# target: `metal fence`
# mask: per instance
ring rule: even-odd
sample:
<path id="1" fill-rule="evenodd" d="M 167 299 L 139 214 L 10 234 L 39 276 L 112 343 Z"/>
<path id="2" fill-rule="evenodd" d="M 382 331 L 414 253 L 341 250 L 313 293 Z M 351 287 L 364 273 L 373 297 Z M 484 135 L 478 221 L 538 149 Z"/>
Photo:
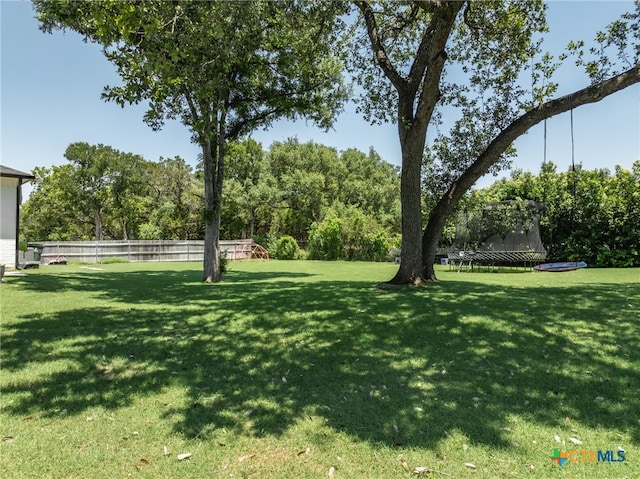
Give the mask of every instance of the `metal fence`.
<path id="1" fill-rule="evenodd" d="M 204 261 L 204 240 L 137 240 L 121 241 L 87 241 L 49 242 L 29 243 L 29 250 L 33 250 L 33 260 L 45 264 L 60 260 L 75 261 L 90 263 L 98 263 L 107 258 L 121 258 L 132 262 L 151 261 Z M 248 247 L 254 242 L 250 239 L 244 240 L 220 240 L 220 248 L 230 260 L 241 259 L 246 259 Z"/>

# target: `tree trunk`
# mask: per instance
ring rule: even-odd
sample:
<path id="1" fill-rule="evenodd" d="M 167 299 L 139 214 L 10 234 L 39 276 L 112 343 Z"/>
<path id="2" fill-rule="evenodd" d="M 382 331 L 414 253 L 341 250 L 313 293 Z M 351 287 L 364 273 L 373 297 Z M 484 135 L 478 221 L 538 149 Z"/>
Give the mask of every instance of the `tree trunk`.
<path id="1" fill-rule="evenodd" d="M 221 188 L 217 188 L 218 182 L 218 175 L 220 158 L 218 150 L 214 151 L 210 141 L 206 141 L 202 147 L 203 151 L 203 164 L 205 185 L 204 212 L 204 222 L 205 226 L 204 247 L 203 281 L 209 283 L 222 281 L 222 277 L 220 265 L 219 233 L 221 210 Z"/>
<path id="2" fill-rule="evenodd" d="M 226 133 L 226 125 L 224 111 L 216 122 L 217 128 L 215 144 L 214 146 L 209 139 L 204 140 L 203 150 L 205 189 L 205 239 L 203 277 L 203 282 L 221 282 L 223 278 L 221 268 L 219 243 L 222 203 L 222 193 L 224 174 L 224 164 Z"/>
<path id="3" fill-rule="evenodd" d="M 121 224 L 122 222 L 122 239 L 126 241 L 129 239 L 128 236 L 127 224 L 127 220 L 124 218 L 123 217 Z"/>
<path id="4" fill-rule="evenodd" d="M 94 215 L 95 233 L 96 241 L 101 241 L 103 238 L 102 224 L 101 213 L 100 209 L 95 209 L 94 211 Z"/>
<path id="5" fill-rule="evenodd" d="M 451 203 L 441 199 L 432 210 L 423 235 L 422 240 L 423 270 L 423 274 L 426 279 L 430 281 L 437 281 L 434 266 L 435 258 L 439 242 L 446 220 L 456 206 Z"/>
<path id="6" fill-rule="evenodd" d="M 421 208 L 415 206 L 421 204 L 421 174 L 422 152 L 424 148 L 424 134 L 416 133 L 414 128 L 413 131 L 400 132 L 402 155 L 401 190 L 401 210 L 402 226 L 401 261 L 399 269 L 395 276 L 388 282 L 392 284 L 419 284 L 423 281 L 422 270 L 422 246 L 421 239 L 422 231 Z M 403 128 L 402 124 L 399 129 Z"/>
<path id="7" fill-rule="evenodd" d="M 426 138 L 427 129 L 440 95 L 439 84 L 447 56 L 445 49 L 449 35 L 452 30 L 457 14 L 464 5 L 464 2 L 444 2 L 440 5 L 430 5 L 435 9 L 429 27 L 424 32 L 414 60 L 406 77 L 395 68 L 385 48 L 384 37 L 380 35 L 375 12 L 369 2 L 359 1 L 355 3 L 362 12 L 375 60 L 385 75 L 397 90 L 398 94 L 397 124 L 402 154 L 401 193 L 402 224 L 401 263 L 398 273 L 389 282 L 393 284 L 419 284 L 424 280 L 422 264 L 422 236 L 421 182 L 422 160 Z"/>
<path id="8" fill-rule="evenodd" d="M 255 231 L 255 212 L 253 208 L 250 208 L 250 227 L 249 238 L 253 240 L 254 239 Z"/>

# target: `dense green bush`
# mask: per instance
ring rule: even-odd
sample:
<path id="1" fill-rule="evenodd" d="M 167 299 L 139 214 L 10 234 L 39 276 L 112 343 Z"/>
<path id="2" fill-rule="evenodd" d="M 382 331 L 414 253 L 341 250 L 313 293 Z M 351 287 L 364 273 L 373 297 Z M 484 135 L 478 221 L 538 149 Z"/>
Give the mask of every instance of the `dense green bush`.
<path id="1" fill-rule="evenodd" d="M 219 258 L 220 264 L 220 270 L 223 274 L 224 273 L 229 271 L 229 264 L 228 253 L 226 250 L 222 250 L 221 249 Z"/>
<path id="2" fill-rule="evenodd" d="M 286 235 L 278 239 L 275 246 L 274 256 L 278 259 L 283 260 L 289 260 L 298 259 L 300 255 L 300 249 L 298 244 L 296 240 L 292 236 Z"/>
<path id="3" fill-rule="evenodd" d="M 383 261 L 388 259 L 391 244 L 386 230 L 378 224 L 376 220 L 354 207 L 337 204 L 329 210 L 327 215 L 321 222 L 313 224 L 309 236 L 309 258 L 314 259 L 334 260 L 338 259 L 360 261 Z"/>
<path id="4" fill-rule="evenodd" d="M 309 259 L 332 260 L 342 259 L 342 231 L 343 225 L 341 220 L 332 212 L 324 220 L 319 223 L 313 223 L 309 237 Z"/>
<path id="5" fill-rule="evenodd" d="M 379 231 L 375 233 L 372 232 L 364 234 L 361 240 L 362 247 L 360 251 L 360 255 L 363 260 L 370 261 L 383 261 L 387 259 L 389 253 L 390 245 L 385 232 L 383 231 Z M 361 259 L 357 257 L 353 259 Z"/>

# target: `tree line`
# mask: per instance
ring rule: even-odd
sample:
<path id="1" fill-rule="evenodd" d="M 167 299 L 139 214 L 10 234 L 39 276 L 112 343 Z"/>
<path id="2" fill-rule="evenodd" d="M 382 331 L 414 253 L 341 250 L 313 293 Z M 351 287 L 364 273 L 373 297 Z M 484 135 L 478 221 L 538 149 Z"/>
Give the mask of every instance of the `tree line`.
<path id="1" fill-rule="evenodd" d="M 268 248 L 271 255 L 283 259 L 305 258 L 381 261 L 389 258 L 389 251 L 400 246 L 399 168 L 386 162 L 372 149 L 366 154 L 355 149 L 343 151 L 311 142 L 303 143 L 293 138 L 283 142 L 275 142 L 265 151 L 262 145 L 251 139 L 229 144 L 220 231 L 223 239 L 251 238 Z M 107 239 L 204 239 L 201 164 L 194 169 L 179 157 L 150 162 L 133 153 L 124 153 L 103 145 L 91 145 L 81 142 L 70 145 L 64 154 L 69 163 L 49 168 L 36 168 L 34 190 L 22 208 L 22 238 L 31 241 L 54 241 Z M 480 210 L 491 204 L 509 201 L 517 203 L 534 201 L 543 206 L 536 215 L 549 260 L 584 260 L 592 266 L 609 267 L 640 267 L 640 160 L 634 163 L 631 170 L 617 167 L 613 173 L 607 169 L 585 170 L 581 165 L 561 173 L 552 162 L 544 162 L 538 175 L 520 170 L 486 188 L 471 191 L 461 202 L 460 210 Z M 455 236 L 455 215 L 446 226 L 439 247 L 444 250 Z M 434 200 L 430 189 L 434 178 L 424 174 L 423 202 L 427 205 Z M 502 228 L 510 226 L 499 218 Z"/>
<path id="2" fill-rule="evenodd" d="M 277 256 L 277 242 L 285 236 L 294 241 L 297 258 L 307 249 L 314 258 L 383 260 L 391 247 L 397 244 L 400 232 L 399 175 L 398 168 L 386 162 L 372 149 L 367 154 L 352 148 L 341 152 L 333 148 L 310 142 L 304 144 L 293 138 L 283 142 L 274 142 L 267 151 L 253 139 L 230 143 L 228 147 L 220 229 L 222 239 L 252 238 L 267 247 Z M 22 208 L 22 237 L 28 241 L 45 241 L 131 239 L 204 239 L 203 220 L 204 211 L 202 164 L 194 169 L 181 158 L 162 158 L 154 163 L 135 154 L 121 152 L 109 146 L 79 142 L 69 145 L 65 152 L 66 164 L 34 170 L 34 189 Z M 328 224 L 338 225 L 339 247 L 326 242 Z M 289 257 L 289 253 L 281 252 L 280 257 Z"/>

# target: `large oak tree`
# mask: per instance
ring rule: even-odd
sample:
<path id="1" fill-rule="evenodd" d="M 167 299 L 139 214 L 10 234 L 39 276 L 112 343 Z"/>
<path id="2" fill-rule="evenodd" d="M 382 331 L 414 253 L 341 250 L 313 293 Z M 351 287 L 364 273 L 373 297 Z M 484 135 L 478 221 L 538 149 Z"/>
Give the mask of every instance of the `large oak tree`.
<path id="1" fill-rule="evenodd" d="M 367 120 L 380 121 L 394 120 L 397 125 L 402 155 L 402 263 L 392 283 L 419 283 L 427 279 L 435 279 L 433 264 L 439 239 L 446 219 L 475 181 L 493 168 L 500 167 L 509 155 L 512 143 L 530 128 L 545 119 L 585 104 L 595 102 L 640 81 L 639 50 L 627 39 L 633 35 L 637 46 L 639 33 L 637 13 L 611 26 L 607 32 L 598 36 L 603 53 L 610 46 L 625 63 L 625 70 L 612 68 L 613 60 L 605 54 L 590 62 L 578 59 L 592 76 L 592 85 L 561 98 L 553 98 L 556 89 L 550 78 L 558 64 L 542 53 L 540 39 L 546 31 L 545 6 L 542 1 L 518 0 L 514 1 L 454 2 L 427 0 L 418 2 L 380 2 L 354 1 L 361 15 L 364 35 L 355 39 L 352 71 L 365 90 L 360 107 Z M 450 137 L 440 145 L 439 176 L 444 185 L 440 198 L 430 212 L 426 228 L 422 231 L 421 190 L 420 186 L 427 131 L 430 126 L 456 111 L 461 113 Z M 523 85 L 523 75 L 529 68 L 533 86 L 528 90 Z M 581 45 L 574 44 L 574 50 L 581 52 Z"/>

